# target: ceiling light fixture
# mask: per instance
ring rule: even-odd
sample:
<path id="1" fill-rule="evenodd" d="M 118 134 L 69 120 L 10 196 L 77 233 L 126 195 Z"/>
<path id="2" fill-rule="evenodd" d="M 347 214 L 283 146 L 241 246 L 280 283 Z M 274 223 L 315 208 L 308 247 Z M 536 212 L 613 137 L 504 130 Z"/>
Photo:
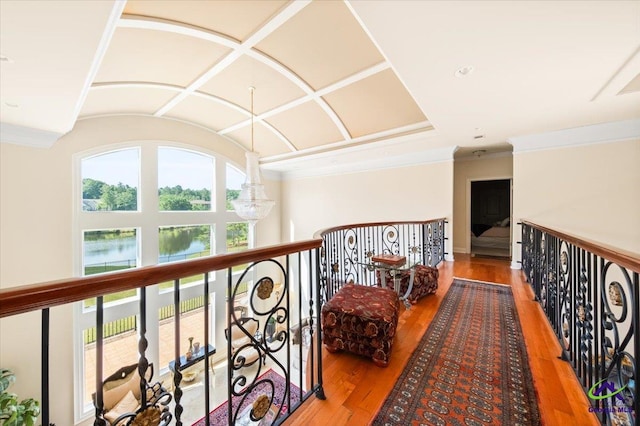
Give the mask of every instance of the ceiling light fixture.
<path id="1" fill-rule="evenodd" d="M 268 215 L 275 203 L 272 199 L 268 199 L 261 181 L 258 161 L 260 153 L 254 152 L 254 87 L 249 88 L 251 96 L 251 151 L 246 153 L 246 180 L 237 199 L 232 201 L 236 214 L 249 222 L 252 227 L 260 220 Z"/>
<path id="2" fill-rule="evenodd" d="M 461 78 L 465 77 L 469 75 L 474 72 L 474 67 L 469 65 L 470 66 L 465 66 L 460 68 L 456 70 L 454 74 L 456 78 Z"/>
<path id="3" fill-rule="evenodd" d="M 479 149 L 481 150 L 474 150 L 472 153 L 474 156 L 479 157 L 485 154 L 487 151 L 483 149 Z"/>

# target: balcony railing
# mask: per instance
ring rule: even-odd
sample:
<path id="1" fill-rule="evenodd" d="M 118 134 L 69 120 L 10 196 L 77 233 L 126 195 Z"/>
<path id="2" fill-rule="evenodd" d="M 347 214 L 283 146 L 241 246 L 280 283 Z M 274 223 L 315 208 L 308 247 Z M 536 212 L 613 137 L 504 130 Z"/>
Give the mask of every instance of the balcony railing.
<path id="1" fill-rule="evenodd" d="M 367 223 L 343 226 L 327 229 L 319 234 L 323 240 L 320 256 L 320 263 L 323 285 L 321 296 L 325 300 L 329 300 L 345 283 L 352 282 L 368 285 L 375 284 L 375 270 L 372 266 L 372 256 L 379 254 L 389 254 L 405 256 L 410 264 L 420 263 L 427 266 L 435 266 L 445 259 L 445 219 L 434 219 L 429 221 Z"/>
<path id="2" fill-rule="evenodd" d="M 610 248 L 528 222 L 522 222 L 522 264 L 523 270 L 562 347 L 561 357 L 571 364 L 592 405 L 591 410 L 596 413 L 603 424 L 628 425 L 638 424 L 636 416 L 640 407 L 640 400 L 637 396 L 638 367 L 636 357 L 640 352 L 640 284 L 639 280 L 640 260 L 637 255 Z"/>
<path id="3" fill-rule="evenodd" d="M 226 328 L 240 320 L 240 313 L 248 312 L 259 320 L 260 328 L 250 335 L 244 328 L 248 343 L 234 350 L 228 338 L 226 348 L 216 348 L 216 352 L 227 355 L 227 416 L 229 424 L 235 424 L 241 416 L 255 416 L 250 398 L 255 398 L 254 389 L 261 389 L 270 402 L 279 401 L 278 409 L 269 413 L 272 424 L 279 424 L 313 394 L 323 398 L 319 333 L 314 333 L 315 327 L 309 327 L 306 345 L 292 345 L 291 330 L 302 321 L 311 325 L 317 324 L 320 305 L 318 294 L 318 264 L 321 240 L 315 239 L 174 263 L 0 290 L 0 318 L 38 310 L 42 312 L 41 395 L 41 425 L 56 423 L 50 416 L 51 398 L 49 338 L 51 325 L 49 317 L 51 308 L 85 300 L 95 297 L 95 386 L 94 400 L 96 417 L 94 425 L 106 425 L 102 414 L 104 405 L 103 374 L 105 339 L 105 295 L 138 288 L 137 338 L 138 360 L 141 390 L 147 387 L 145 375 L 149 362 L 147 329 L 155 316 L 147 312 L 149 286 L 173 280 L 174 361 L 173 388 L 168 398 L 171 410 L 163 413 L 160 424 L 182 425 L 184 384 L 181 366 L 189 362 L 180 350 L 180 342 L 188 338 L 181 335 L 181 295 L 194 293 L 194 287 L 186 289 L 180 285 L 180 279 L 200 274 L 203 283 L 196 290 L 203 299 L 203 348 L 213 348 L 214 342 L 210 342 L 211 294 L 227 295 L 227 305 Z M 213 407 L 209 407 L 212 375 L 205 367 L 203 413 L 210 413 Z M 283 386 L 275 386 L 260 374 L 267 366 L 282 377 Z M 258 355 L 258 372 L 246 369 L 250 352 Z M 143 413 L 145 406 L 151 406 L 154 398 L 145 392 L 140 395 L 142 406 L 136 413 Z M 209 365 L 214 352 L 203 350 L 202 356 L 205 366 Z M 210 276 L 218 276 L 215 287 L 209 283 Z M 207 425 L 212 424 L 208 414 L 201 421 Z M 239 292 L 246 301 L 237 306 Z M 291 367 L 295 358 L 301 363 L 295 368 Z M 306 368 L 301 365 L 302 359 L 307 359 Z M 244 265 L 242 271 L 237 271 L 239 265 Z M 162 389 L 163 396 L 170 393 Z"/>
<path id="4" fill-rule="evenodd" d="M 168 309 L 163 306 L 160 312 L 153 312 L 147 307 L 158 305 L 158 297 L 167 297 L 166 288 L 159 294 L 150 290 L 151 286 L 169 281 L 174 282 L 172 298 L 174 352 L 170 364 L 173 373 L 171 393 L 164 388 L 160 392 L 170 400 L 170 410 L 163 413 L 159 424 L 183 425 L 185 376 L 181 367 L 192 364 L 179 349 L 186 336 L 181 335 L 181 314 L 186 300 L 202 300 L 202 320 L 199 324 L 204 336 L 199 357 L 209 366 L 214 353 L 225 354 L 227 394 L 226 407 L 228 424 L 236 424 L 242 416 L 257 420 L 256 388 L 266 395 L 271 407 L 278 399 L 278 410 L 269 412 L 271 424 L 280 424 L 312 394 L 324 399 L 322 380 L 321 338 L 318 325 L 321 306 L 342 284 L 349 281 L 374 283 L 371 271 L 363 266 L 373 254 L 388 253 L 406 255 L 411 262 L 435 266 L 444 258 L 444 218 L 429 221 L 361 224 L 328 229 L 312 240 L 153 266 L 137 268 L 103 274 L 0 290 L 0 318 L 41 310 L 41 425 L 55 424 L 56 419 L 49 419 L 52 400 L 49 358 L 50 318 L 51 308 L 96 298 L 95 303 L 88 311 L 96 315 L 87 328 L 95 331 L 95 383 L 93 401 L 95 408 L 95 425 L 107 424 L 102 416 L 105 397 L 103 389 L 106 339 L 105 326 L 114 320 L 109 311 L 123 306 L 106 304 L 104 296 L 137 288 L 137 300 L 129 298 L 126 303 L 136 303 L 137 353 L 141 390 L 150 385 L 144 375 L 149 364 L 149 340 L 159 337 L 146 331 Z M 230 337 L 226 339 L 226 348 L 216 348 L 210 338 L 212 295 L 226 298 L 225 332 L 237 323 L 247 342 L 241 348 L 234 348 Z M 204 368 L 202 413 L 211 413 L 210 396 L 213 373 Z M 276 386 L 260 374 L 262 366 L 267 364 L 283 378 L 284 386 Z M 135 413 L 141 414 L 156 398 L 141 392 L 142 407 Z M 254 332 L 243 324 L 245 315 L 258 320 L 260 327 Z M 200 276 L 196 284 L 180 285 L 181 278 Z M 256 355 L 258 370 L 246 368 Z M 200 424 L 214 424 L 206 414 Z M 130 316 L 130 310 L 121 310 L 123 317 Z M 147 301 L 156 297 L 155 305 Z"/>

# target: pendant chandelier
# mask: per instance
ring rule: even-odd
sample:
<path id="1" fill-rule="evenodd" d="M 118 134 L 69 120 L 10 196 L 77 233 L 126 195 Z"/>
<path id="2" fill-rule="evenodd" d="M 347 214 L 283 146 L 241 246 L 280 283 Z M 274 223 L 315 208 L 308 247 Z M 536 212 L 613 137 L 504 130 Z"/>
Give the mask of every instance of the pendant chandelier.
<path id="1" fill-rule="evenodd" d="M 264 187 L 261 183 L 258 160 L 260 154 L 254 151 L 254 109 L 253 100 L 255 87 L 250 87 L 251 101 L 251 151 L 246 153 L 246 180 L 242 185 L 239 197 L 231 202 L 237 215 L 254 226 L 256 222 L 262 219 L 268 215 L 275 203 L 275 202 L 267 197 Z"/>

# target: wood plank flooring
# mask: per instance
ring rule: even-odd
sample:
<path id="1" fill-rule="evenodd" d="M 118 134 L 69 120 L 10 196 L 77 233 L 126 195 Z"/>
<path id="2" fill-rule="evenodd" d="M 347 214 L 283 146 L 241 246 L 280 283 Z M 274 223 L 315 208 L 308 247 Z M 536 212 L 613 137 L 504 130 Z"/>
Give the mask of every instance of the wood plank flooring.
<path id="1" fill-rule="evenodd" d="M 454 277 L 508 284 L 512 286 L 527 348 L 543 424 L 551 426 L 558 425 L 600 425 L 594 414 L 588 412 L 589 403 L 569 364 L 557 358 L 560 353 L 560 347 L 538 303 L 533 300 L 533 292 L 524 279 L 521 270 L 511 270 L 509 261 L 455 254 L 455 262 L 446 262 L 440 266 L 439 288 L 436 294 L 422 299 L 408 311 L 402 310 L 390 362 L 387 368 L 378 368 L 368 359 L 347 353 L 330 354 L 323 350 L 324 388 L 327 399 L 309 398 L 284 425 L 366 425 L 370 423 L 390 391 L 435 314 Z"/>

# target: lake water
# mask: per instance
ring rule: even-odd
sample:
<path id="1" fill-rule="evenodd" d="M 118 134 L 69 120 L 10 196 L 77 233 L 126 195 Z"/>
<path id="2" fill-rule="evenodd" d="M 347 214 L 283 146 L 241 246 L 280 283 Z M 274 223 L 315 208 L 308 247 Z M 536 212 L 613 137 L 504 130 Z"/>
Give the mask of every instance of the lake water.
<path id="1" fill-rule="evenodd" d="M 135 266 L 137 255 L 137 237 L 130 235 L 115 238 L 111 236 L 88 240 L 84 242 L 84 266 L 101 265 L 122 265 Z M 208 239 L 208 234 L 192 228 L 175 228 L 171 230 L 160 230 L 160 250 L 159 263 L 186 259 L 190 255 L 206 251 L 207 247 L 202 238 Z"/>

